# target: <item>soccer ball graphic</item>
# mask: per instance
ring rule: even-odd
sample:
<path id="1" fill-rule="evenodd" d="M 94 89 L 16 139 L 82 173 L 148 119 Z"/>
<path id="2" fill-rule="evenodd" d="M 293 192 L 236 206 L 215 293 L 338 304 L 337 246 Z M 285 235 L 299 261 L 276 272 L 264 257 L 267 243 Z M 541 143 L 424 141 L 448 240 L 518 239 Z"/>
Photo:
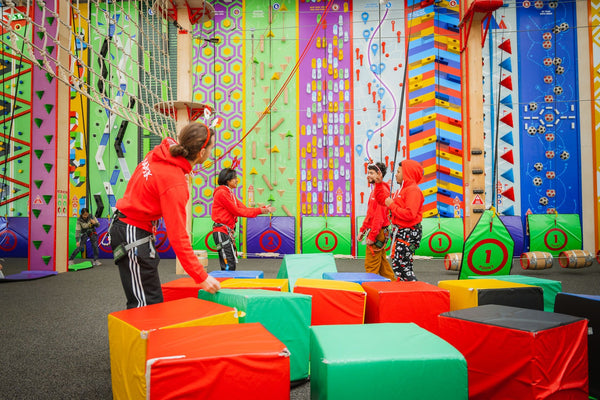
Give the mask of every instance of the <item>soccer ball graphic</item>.
<path id="1" fill-rule="evenodd" d="M 559 27 L 562 32 L 563 30 L 563 32 L 568 30 L 569 28 L 569 24 L 565 22 L 561 23 Z"/>
<path id="2" fill-rule="evenodd" d="M 563 92 L 563 90 L 561 86 L 555 86 L 553 90 L 554 94 L 557 95 L 561 95 Z"/>
<path id="3" fill-rule="evenodd" d="M 551 142 L 555 140 L 555 135 L 551 133 L 549 133 L 545 135 L 545 137 L 546 141 Z"/>
<path id="4" fill-rule="evenodd" d="M 549 4 L 548 4 L 550 8 L 557 8 L 558 4 L 558 2 L 556 1 L 550 1 Z"/>
<path id="5" fill-rule="evenodd" d="M 553 159 L 555 156 L 555 152 L 552 150 L 550 150 L 545 152 L 546 158 L 551 159 Z"/>
<path id="6" fill-rule="evenodd" d="M 562 160 L 566 160 L 569 159 L 570 155 L 569 152 L 565 151 L 562 151 L 560 155 L 560 157 Z"/>
<path id="7" fill-rule="evenodd" d="M 537 133 L 537 129 L 533 126 L 530 126 L 527 130 L 528 134 L 533 136 L 534 135 Z"/>
<path id="8" fill-rule="evenodd" d="M 553 198 L 554 196 L 555 198 L 556 193 L 557 192 L 553 189 L 548 189 L 546 192 L 547 197 Z"/>
<path id="9" fill-rule="evenodd" d="M 549 32 L 545 32 L 542 37 L 544 41 L 545 40 L 551 40 L 552 38 L 552 34 Z"/>
<path id="10" fill-rule="evenodd" d="M 562 66 L 557 66 L 555 70 L 555 73 L 559 75 L 563 74 L 565 72 L 565 68 Z"/>
<path id="11" fill-rule="evenodd" d="M 534 185 L 537 186 L 541 186 L 543 182 L 542 179 L 543 178 L 538 177 L 534 177 L 533 182 Z"/>
<path id="12" fill-rule="evenodd" d="M 548 75 L 544 76 L 544 83 L 545 83 L 549 84 L 553 82 L 553 77 L 551 75 Z"/>
<path id="13" fill-rule="evenodd" d="M 537 130 L 539 132 L 537 133 L 544 134 L 546 131 L 546 127 L 544 125 L 540 125 Z"/>
<path id="14" fill-rule="evenodd" d="M 562 64 L 562 59 L 559 57 L 555 57 L 553 60 L 553 64 L 557 66 Z"/>
<path id="15" fill-rule="evenodd" d="M 529 107 L 530 111 L 536 111 L 538 107 L 538 104 L 535 102 L 531 102 L 530 104 L 529 102 Z"/>
<path id="16" fill-rule="evenodd" d="M 554 26 L 552 29 L 552 32 L 555 34 L 557 34 L 561 32 L 561 28 L 557 25 L 558 26 Z"/>
<path id="17" fill-rule="evenodd" d="M 549 66 L 552 65 L 553 62 L 551 58 L 547 57 L 549 58 L 544 58 L 543 63 L 545 66 Z"/>
<path id="18" fill-rule="evenodd" d="M 539 204 L 541 204 L 543 206 L 549 205 L 548 204 L 549 201 L 547 197 L 541 197 L 539 200 Z"/>
<path id="19" fill-rule="evenodd" d="M 538 162 L 534 164 L 534 169 L 537 171 L 542 171 L 543 167 L 543 164 L 540 162 Z"/>
<path id="20" fill-rule="evenodd" d="M 546 178 L 550 179 L 554 179 L 555 177 L 555 172 L 553 171 L 547 171 L 546 174 Z"/>

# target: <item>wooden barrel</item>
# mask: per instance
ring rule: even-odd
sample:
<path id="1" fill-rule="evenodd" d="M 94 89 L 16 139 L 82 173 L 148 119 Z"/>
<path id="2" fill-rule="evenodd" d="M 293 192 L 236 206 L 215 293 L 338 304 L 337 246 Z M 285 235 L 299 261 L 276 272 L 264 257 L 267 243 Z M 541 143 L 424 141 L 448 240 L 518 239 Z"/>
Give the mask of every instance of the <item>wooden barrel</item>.
<path id="1" fill-rule="evenodd" d="M 553 262 L 553 258 L 551 253 L 547 252 L 536 251 L 534 252 L 526 252 L 521 254 L 520 259 L 520 263 L 522 268 L 526 270 L 534 270 L 547 269 L 552 267 Z"/>
<path id="2" fill-rule="evenodd" d="M 194 250 L 194 253 L 200 262 L 204 267 L 207 267 L 208 265 L 208 258 L 207 251 L 205 250 Z"/>
<path id="3" fill-rule="evenodd" d="M 462 253 L 449 253 L 445 255 L 444 260 L 444 265 L 446 270 L 457 271 L 460 269 L 461 262 L 462 258 Z"/>
<path id="4" fill-rule="evenodd" d="M 592 265 L 594 258 L 591 252 L 584 250 L 568 250 L 562 251 L 559 255 L 559 263 L 562 268 L 582 268 L 587 267 Z"/>

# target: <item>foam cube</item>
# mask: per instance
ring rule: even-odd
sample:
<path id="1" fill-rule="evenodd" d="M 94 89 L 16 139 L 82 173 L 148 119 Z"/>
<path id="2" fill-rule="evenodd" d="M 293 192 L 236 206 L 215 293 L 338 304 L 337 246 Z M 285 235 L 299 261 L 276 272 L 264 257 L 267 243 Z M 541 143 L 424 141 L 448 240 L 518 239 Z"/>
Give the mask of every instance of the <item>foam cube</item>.
<path id="1" fill-rule="evenodd" d="M 353 282 L 360 284 L 364 282 L 380 281 L 384 282 L 388 282 L 391 280 L 378 274 L 373 273 L 369 273 L 337 272 L 327 272 L 323 274 L 323 279 L 344 281 Z"/>
<path id="2" fill-rule="evenodd" d="M 588 321 L 588 339 L 589 385 L 590 395 L 600 399 L 600 296 L 568 293 L 559 293 L 556 297 L 554 312 L 561 313 L 586 318 Z"/>
<path id="3" fill-rule="evenodd" d="M 215 270 L 208 273 L 212 276 L 216 278 L 236 278 L 250 279 L 254 278 L 255 279 L 264 278 L 264 271 L 248 270 L 231 270 L 227 271 L 223 270 Z"/>
<path id="4" fill-rule="evenodd" d="M 237 313 L 233 308 L 193 298 L 186 298 L 122 311 L 114 312 L 108 315 L 108 329 L 113 395 L 113 399 L 146 399 L 146 389 L 145 376 L 147 340 L 148 332 L 156 330 L 188 326 L 231 324 L 238 324 Z"/>
<path id="5" fill-rule="evenodd" d="M 388 399 L 421 400 L 425 399 L 468 400 L 467 365 L 465 359 L 460 353 L 444 340 L 412 323 L 404 324 L 385 323 L 383 324 L 314 326 L 311 329 L 311 375 L 310 383 L 312 399 L 344 400 L 351 399 Z"/>
<path id="6" fill-rule="evenodd" d="M 567 315 L 501 305 L 490 304 L 441 314 L 439 318 L 439 336 L 446 340 L 462 353 L 467 360 L 469 375 L 469 400 L 510 399 L 528 400 L 539 399 L 561 399 L 588 400 L 587 323 L 585 319 Z"/>
<path id="7" fill-rule="evenodd" d="M 330 272 L 337 272 L 334 256 L 330 253 L 317 253 L 313 254 L 286 254 L 284 257 L 276 278 L 289 279 L 289 287 L 290 291 L 294 288 L 296 279 L 300 278 L 317 279 L 322 279 L 323 273 Z"/>
<path id="8" fill-rule="evenodd" d="M 200 284 L 196 283 L 193 278 L 187 277 L 173 280 L 169 282 L 163 283 L 161 286 L 163 294 L 163 298 L 165 302 L 184 298 L 189 297 L 194 298 L 198 298 L 198 291 L 201 290 Z"/>
<path id="9" fill-rule="evenodd" d="M 290 379 L 294 381 L 308 378 L 309 342 L 309 333 L 311 313 L 311 297 L 303 294 L 256 289 L 222 289 L 214 295 L 204 291 L 199 291 L 199 298 L 215 302 L 230 307 L 234 307 L 246 314 L 240 316 L 240 323 L 259 322 L 276 337 L 285 344 L 291 354 L 290 361 Z"/>
<path id="10" fill-rule="evenodd" d="M 312 302 L 311 325 L 354 324 L 361 324 L 364 322 L 366 294 L 362 287 L 357 283 L 331 280 L 298 278 L 292 291 L 295 292 L 312 296 Z"/>
<path id="11" fill-rule="evenodd" d="M 439 314 L 450 310 L 450 295 L 449 291 L 421 281 L 409 282 L 366 282 L 362 284 L 367 295 L 365 323 L 400 322 L 412 322 L 434 333 L 438 323 L 437 319 Z"/>
<path id="12" fill-rule="evenodd" d="M 542 288 L 543 292 L 543 302 L 544 304 L 543 311 L 553 312 L 554 308 L 555 298 L 558 293 L 562 291 L 562 283 L 558 281 L 523 275 L 504 275 L 502 276 L 494 276 L 494 279 L 510 282 L 513 282 L 525 284 L 533 286 L 538 286 Z M 483 279 L 479 276 L 471 276 L 470 279 Z"/>
<path id="13" fill-rule="evenodd" d="M 287 279 L 229 279 L 221 283 L 221 288 L 238 289 L 259 289 L 289 292 L 289 284 Z"/>
<path id="14" fill-rule="evenodd" d="M 230 399 L 290 399 L 289 350 L 259 323 L 245 324 L 183 327 L 174 329 L 163 329 L 149 332 L 147 347 L 146 375 L 149 399 L 207 399 L 211 398 Z"/>
<path id="15" fill-rule="evenodd" d="M 520 283 L 503 281 L 495 279 L 465 279 L 463 280 L 446 280 L 438 282 L 438 286 L 442 288 L 450 291 L 450 311 L 490 304 L 495 304 L 540 310 L 543 310 L 543 291 L 541 287 L 528 285 Z"/>

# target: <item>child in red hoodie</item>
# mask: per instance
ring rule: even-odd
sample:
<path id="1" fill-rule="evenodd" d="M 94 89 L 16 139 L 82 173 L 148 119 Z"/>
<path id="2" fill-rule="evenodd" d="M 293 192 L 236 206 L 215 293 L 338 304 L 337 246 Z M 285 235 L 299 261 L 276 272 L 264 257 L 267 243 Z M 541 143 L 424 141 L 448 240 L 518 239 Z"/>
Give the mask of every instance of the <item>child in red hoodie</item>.
<path id="1" fill-rule="evenodd" d="M 385 191 L 378 191 L 377 196 L 378 202 L 387 206 L 391 212 L 392 244 L 391 257 L 393 270 L 401 281 L 417 281 L 413 268 L 413 259 L 414 251 L 419 247 L 422 235 L 422 226 L 421 226 L 424 197 L 418 185 L 424 174 L 421 164 L 413 160 L 404 160 L 399 164 L 395 176 L 397 183 L 401 185 L 391 198 L 384 195 Z"/>
<path id="2" fill-rule="evenodd" d="M 212 212 L 213 228 L 213 238 L 217 246 L 221 268 L 221 270 L 236 270 L 237 260 L 237 251 L 235 245 L 235 227 L 239 217 L 253 218 L 261 214 L 266 214 L 274 212 L 275 208 L 270 206 L 260 207 L 247 207 L 235 196 L 234 191 L 238 184 L 238 178 L 235 169 L 231 168 L 225 168 L 218 175 L 218 186 L 215 190 L 213 198 Z"/>

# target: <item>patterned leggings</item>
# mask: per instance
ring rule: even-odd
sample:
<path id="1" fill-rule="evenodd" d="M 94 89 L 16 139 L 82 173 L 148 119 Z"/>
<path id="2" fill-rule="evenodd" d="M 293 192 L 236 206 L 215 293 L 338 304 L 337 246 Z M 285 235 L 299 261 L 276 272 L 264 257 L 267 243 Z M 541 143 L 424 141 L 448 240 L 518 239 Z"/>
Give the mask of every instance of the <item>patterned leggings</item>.
<path id="1" fill-rule="evenodd" d="M 410 228 L 399 228 L 396 232 L 393 250 L 391 256 L 392 264 L 392 268 L 401 281 L 416 281 L 417 279 L 413 270 L 413 257 L 415 250 L 419 247 L 422 235 L 422 226 L 419 224 Z"/>

